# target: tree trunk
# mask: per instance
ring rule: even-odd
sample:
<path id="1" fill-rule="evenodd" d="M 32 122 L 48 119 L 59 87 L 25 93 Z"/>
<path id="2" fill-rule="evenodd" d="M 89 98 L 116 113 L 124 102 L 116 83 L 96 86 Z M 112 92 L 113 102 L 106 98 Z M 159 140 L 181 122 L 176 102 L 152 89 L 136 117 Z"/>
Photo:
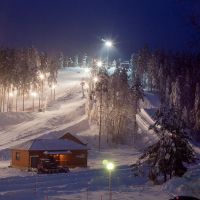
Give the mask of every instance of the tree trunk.
<path id="1" fill-rule="evenodd" d="M 24 102 L 24 89 L 23 87 L 22 100 L 22 110 L 23 112 L 25 107 Z"/>

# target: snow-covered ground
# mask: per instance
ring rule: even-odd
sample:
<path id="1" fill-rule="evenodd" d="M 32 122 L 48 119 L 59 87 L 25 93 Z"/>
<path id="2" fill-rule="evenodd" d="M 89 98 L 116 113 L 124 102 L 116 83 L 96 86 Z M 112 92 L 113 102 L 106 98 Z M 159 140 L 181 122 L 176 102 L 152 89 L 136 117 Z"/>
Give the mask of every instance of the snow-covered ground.
<path id="1" fill-rule="evenodd" d="M 85 99 L 82 98 L 80 83 L 82 79 L 87 79 L 88 74 L 84 69 L 76 67 L 77 68 L 67 68 L 60 71 L 58 75 L 58 85 L 56 89 L 56 101 L 49 103 L 45 112 L 39 113 L 30 113 L 24 112 L 14 113 L 0 113 L 0 200 L 41 200 L 49 199 L 53 200 L 70 199 L 108 199 L 108 173 L 104 168 L 102 162 L 103 159 L 111 160 L 115 163 L 116 167 L 112 175 L 112 195 L 114 200 L 123 199 L 136 199 L 140 200 L 149 199 L 168 199 L 173 194 L 192 194 L 197 197 L 200 197 L 198 188 L 200 184 L 199 166 L 196 166 L 193 170 L 188 172 L 182 179 L 175 178 L 163 186 L 154 186 L 144 178 L 138 177 L 134 177 L 130 170 L 129 165 L 133 163 L 141 153 L 133 147 L 123 145 L 117 146 L 110 146 L 103 144 L 101 152 L 97 151 L 98 137 L 98 128 L 94 125 L 89 125 L 85 111 Z M 73 169 L 70 173 L 66 174 L 38 175 L 34 173 L 22 171 L 8 167 L 10 163 L 9 148 L 14 145 L 39 137 L 51 137 L 53 132 L 64 133 L 67 131 L 76 134 L 84 140 L 90 146 L 88 165 L 88 169 Z M 159 97 L 150 93 L 146 93 L 145 102 L 141 111 L 137 116 L 137 121 L 143 135 L 143 143 L 149 144 L 154 142 L 157 138 L 154 133 L 148 131 L 148 126 L 154 122 L 150 115 L 159 105 Z M 190 189 L 185 191 L 186 186 Z M 46 89 L 47 95 L 50 91 Z"/>

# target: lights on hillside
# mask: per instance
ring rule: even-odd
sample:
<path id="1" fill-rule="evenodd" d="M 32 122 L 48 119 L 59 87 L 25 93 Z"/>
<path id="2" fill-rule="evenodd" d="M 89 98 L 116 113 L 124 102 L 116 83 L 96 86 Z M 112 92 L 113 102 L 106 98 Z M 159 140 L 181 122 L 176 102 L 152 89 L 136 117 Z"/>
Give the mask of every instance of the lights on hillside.
<path id="1" fill-rule="evenodd" d="M 98 67 L 102 67 L 103 64 L 101 60 L 99 60 L 98 62 L 97 60 L 97 65 Z"/>
<path id="2" fill-rule="evenodd" d="M 94 77 L 93 80 L 95 83 L 98 82 L 98 78 L 96 77 Z"/>
<path id="3" fill-rule="evenodd" d="M 11 91 L 9 94 L 9 97 L 13 97 L 14 95 L 13 91 L 12 93 Z"/>
<path id="4" fill-rule="evenodd" d="M 34 97 L 36 97 L 38 94 L 35 92 L 31 92 L 31 96 Z"/>
<path id="5" fill-rule="evenodd" d="M 40 73 L 39 76 L 40 80 L 44 80 L 45 77 L 44 74 Z"/>

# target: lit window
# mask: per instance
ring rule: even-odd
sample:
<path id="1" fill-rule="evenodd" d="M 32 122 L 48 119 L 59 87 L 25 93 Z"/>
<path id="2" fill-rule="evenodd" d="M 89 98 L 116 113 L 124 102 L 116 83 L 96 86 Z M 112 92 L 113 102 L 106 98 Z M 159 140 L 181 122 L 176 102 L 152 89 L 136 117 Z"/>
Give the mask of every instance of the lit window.
<path id="1" fill-rule="evenodd" d="M 16 160 L 20 160 L 20 153 L 18 152 L 16 152 Z"/>

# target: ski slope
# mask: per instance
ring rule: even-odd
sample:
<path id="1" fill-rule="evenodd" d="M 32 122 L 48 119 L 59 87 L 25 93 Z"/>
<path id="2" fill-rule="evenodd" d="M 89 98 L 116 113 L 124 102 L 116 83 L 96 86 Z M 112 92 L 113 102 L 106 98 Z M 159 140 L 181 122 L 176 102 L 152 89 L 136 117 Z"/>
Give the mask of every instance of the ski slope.
<path id="1" fill-rule="evenodd" d="M 98 128 L 94 125 L 89 124 L 85 112 L 85 100 L 82 96 L 80 83 L 83 79 L 87 79 L 89 74 L 82 68 L 77 67 L 73 68 L 68 68 L 60 70 L 58 74 L 58 84 L 56 90 L 56 100 L 48 103 L 46 112 L 36 113 L 21 112 L 17 113 L 0 113 L 0 200 L 58 200 L 71 199 L 69 200 L 92 199 L 108 199 L 108 173 L 104 168 L 102 164 L 103 159 L 111 160 L 115 163 L 116 167 L 112 175 L 112 195 L 114 200 L 125 199 L 152 200 L 156 198 L 161 199 L 169 199 L 174 192 L 182 194 L 183 192 L 179 187 L 178 191 L 172 190 L 168 185 L 160 186 L 153 186 L 147 179 L 140 177 L 134 177 L 130 170 L 129 165 L 136 161 L 140 153 L 137 149 L 124 145 L 110 145 L 102 144 L 102 149 L 100 153 L 97 149 L 98 139 Z M 74 169 L 68 174 L 62 174 L 40 175 L 30 172 L 22 171 L 8 167 L 10 162 L 9 149 L 12 146 L 38 137 L 47 138 L 51 138 L 54 132 L 63 133 L 68 132 L 76 134 L 84 140 L 90 146 L 88 165 L 88 169 Z M 149 113 L 159 105 L 159 99 L 154 95 L 146 93 L 145 102 L 140 112 L 137 116 L 137 121 L 144 140 L 147 144 L 153 143 L 157 139 L 154 133 L 148 131 L 148 126 L 154 122 Z M 50 91 L 47 87 L 45 91 L 47 97 L 50 95 Z M 195 186 L 195 196 L 199 197 Z M 179 185 L 185 184 L 183 180 Z M 193 190 L 188 190 L 188 195 Z M 177 186 L 177 182 L 171 183 Z M 194 176 L 192 173 L 189 177 Z M 197 174 L 198 168 L 195 172 Z"/>

